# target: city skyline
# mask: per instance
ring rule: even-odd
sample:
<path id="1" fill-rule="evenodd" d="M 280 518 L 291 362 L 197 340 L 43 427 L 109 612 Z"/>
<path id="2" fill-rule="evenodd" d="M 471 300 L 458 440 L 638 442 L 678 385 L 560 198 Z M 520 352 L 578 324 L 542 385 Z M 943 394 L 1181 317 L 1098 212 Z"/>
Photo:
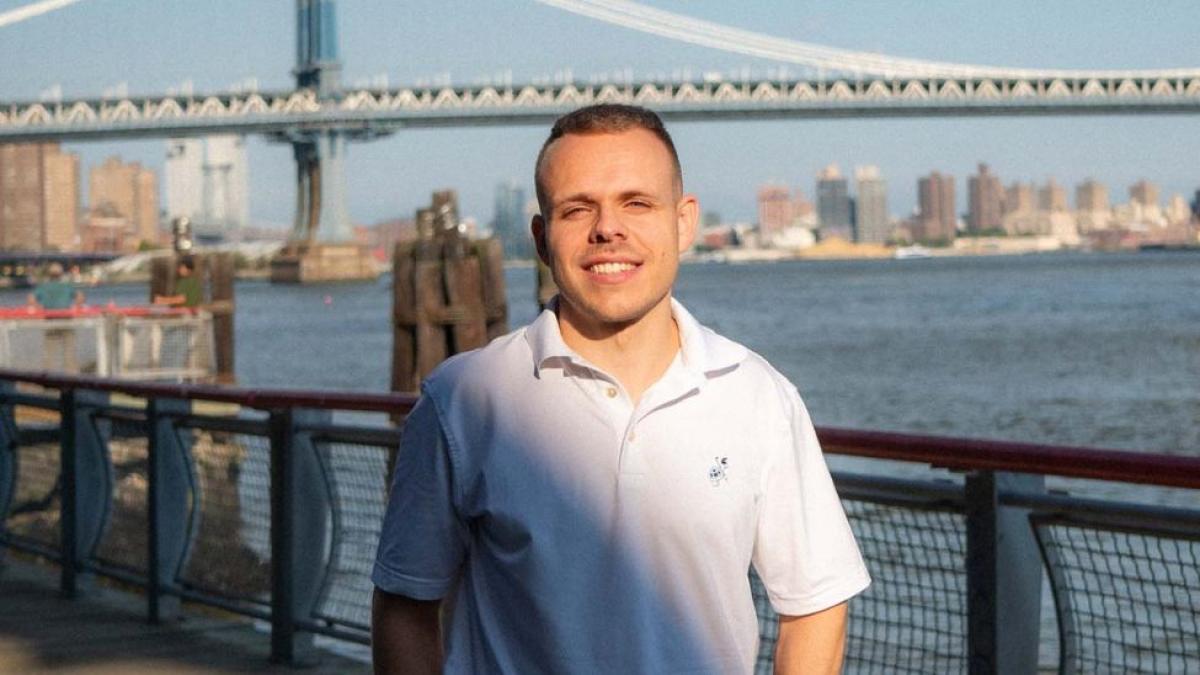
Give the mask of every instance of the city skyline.
<path id="1" fill-rule="evenodd" d="M 875 163 L 887 178 L 887 202 L 892 213 L 908 214 L 917 204 L 908 187 L 933 164 L 952 175 L 967 176 L 982 158 L 1007 179 L 1044 181 L 1051 174 L 1070 186 L 1092 175 L 1106 184 L 1128 184 L 1143 176 L 1157 180 L 1165 193 L 1191 194 L 1197 180 L 1192 157 L 1200 155 L 1200 142 L 1182 116 L 1115 117 L 723 122 L 673 123 L 690 190 L 698 194 L 703 207 L 739 220 L 754 220 L 754 186 L 772 179 L 796 185 L 832 161 L 846 167 Z M 713 2 L 653 2 L 654 6 L 788 38 L 910 57 L 1030 67 L 1162 67 L 1200 64 L 1200 48 L 1184 29 L 1200 18 L 1200 7 L 1182 2 L 1160 3 L 1152 14 L 1120 5 L 1067 2 L 1048 7 L 1023 0 L 996 9 L 981 3 L 930 2 L 918 7 L 797 7 L 787 3 L 763 3 L 735 9 Z M 346 84 L 392 83 L 434 82 L 451 70 L 455 81 L 533 81 L 567 68 L 578 78 L 631 71 L 638 76 L 720 73 L 733 78 L 748 68 L 761 75 L 782 72 L 781 65 L 668 41 L 591 21 L 534 3 L 420 3 L 402 8 L 364 1 L 338 6 Z M 22 100 L 56 92 L 68 97 L 118 91 L 123 80 L 130 93 L 179 90 L 188 79 L 196 90 L 222 89 L 254 79 L 261 88 L 289 88 L 294 39 L 290 4 L 209 3 L 170 9 L 135 0 L 136 9 L 119 15 L 99 1 L 86 0 L 67 9 L 1 29 L 0 58 L 14 66 L 0 73 L 0 100 Z M 523 127 L 445 131 L 406 131 L 378 142 L 351 144 L 347 160 L 350 216 L 364 224 L 410 214 L 431 190 L 446 187 L 460 192 L 464 213 L 489 221 L 495 183 L 515 178 L 527 193 L 532 193 L 532 162 L 546 130 Z M 289 147 L 252 136 L 248 141 L 251 223 L 289 226 L 295 201 L 294 170 Z M 161 141 L 68 143 L 89 165 L 115 153 L 159 170 L 165 162 Z M 139 49 L 129 50 L 110 37 L 118 27 Z M 38 46 L 56 43 L 56 59 L 45 59 Z M 80 36 L 66 45 L 53 38 L 62 33 Z M 0 11 L 23 4 L 0 0 Z M 958 211 L 963 211 L 966 189 L 960 189 Z"/>

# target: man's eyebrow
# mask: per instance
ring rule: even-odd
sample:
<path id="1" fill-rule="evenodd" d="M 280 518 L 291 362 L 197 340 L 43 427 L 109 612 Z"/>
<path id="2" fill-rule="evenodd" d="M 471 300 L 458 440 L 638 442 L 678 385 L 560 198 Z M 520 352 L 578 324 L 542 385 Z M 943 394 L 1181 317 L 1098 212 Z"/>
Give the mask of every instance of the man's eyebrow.
<path id="1" fill-rule="evenodd" d="M 596 199 L 592 196 L 586 193 L 581 192 L 579 193 L 575 193 L 554 201 L 553 206 L 556 207 L 570 203 L 595 203 Z"/>
<path id="2" fill-rule="evenodd" d="M 660 201 L 653 194 L 640 190 L 628 190 L 619 194 L 619 199 L 623 201 L 633 198 L 638 198 L 650 201 Z"/>

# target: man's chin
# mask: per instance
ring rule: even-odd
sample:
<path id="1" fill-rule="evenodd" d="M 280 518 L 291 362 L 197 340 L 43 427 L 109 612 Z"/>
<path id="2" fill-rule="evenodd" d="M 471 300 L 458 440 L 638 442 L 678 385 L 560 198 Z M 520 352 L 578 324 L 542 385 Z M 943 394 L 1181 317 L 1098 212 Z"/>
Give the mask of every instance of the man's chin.
<path id="1" fill-rule="evenodd" d="M 575 303 L 565 297 L 560 300 L 560 320 L 567 320 L 575 329 L 585 333 L 612 333 L 619 332 L 640 322 L 653 312 L 658 303 L 649 304 L 645 306 L 614 303 Z"/>

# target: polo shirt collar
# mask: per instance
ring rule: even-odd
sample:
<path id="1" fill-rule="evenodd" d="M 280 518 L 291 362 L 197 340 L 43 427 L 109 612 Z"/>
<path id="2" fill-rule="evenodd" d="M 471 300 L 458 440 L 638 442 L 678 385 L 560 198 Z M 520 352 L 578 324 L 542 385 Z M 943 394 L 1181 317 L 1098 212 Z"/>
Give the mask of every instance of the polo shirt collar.
<path id="1" fill-rule="evenodd" d="M 703 326 L 676 300 L 671 298 L 671 311 L 680 332 L 682 364 L 685 369 L 696 376 L 712 377 L 732 368 L 748 357 L 748 351 L 745 347 L 721 336 Z M 538 373 L 555 360 L 561 360 L 592 368 L 596 368 L 568 346 L 563 339 L 557 320 L 558 296 L 554 296 L 544 311 L 526 328 L 525 338 L 530 347 L 535 368 Z"/>

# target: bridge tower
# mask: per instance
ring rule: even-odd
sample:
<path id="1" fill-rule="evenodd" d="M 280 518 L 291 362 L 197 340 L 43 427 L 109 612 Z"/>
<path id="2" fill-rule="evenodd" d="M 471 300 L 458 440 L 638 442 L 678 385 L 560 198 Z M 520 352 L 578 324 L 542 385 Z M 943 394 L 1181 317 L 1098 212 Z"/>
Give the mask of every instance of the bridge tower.
<path id="1" fill-rule="evenodd" d="M 292 236 L 293 242 L 346 242 L 352 237 L 345 202 L 345 177 L 342 163 L 346 148 L 346 140 L 343 134 L 331 129 L 314 132 L 290 134 L 297 165 L 297 207 Z M 336 0 L 297 0 L 297 65 L 294 71 L 297 87 L 314 90 L 320 99 L 335 99 L 340 96 L 340 65 L 336 26 Z"/>
<path id="2" fill-rule="evenodd" d="M 288 245 L 272 262 L 271 280 L 281 282 L 298 282 L 374 278 L 376 271 L 366 252 L 352 242 L 352 231 L 346 208 L 344 162 L 347 145 L 346 132 L 336 129 L 291 129 L 281 134 L 282 139 L 292 145 L 297 168 L 297 194 L 295 218 Z M 312 90 L 321 101 L 335 101 L 341 96 L 340 77 L 341 68 L 336 29 L 336 0 L 296 0 L 296 30 L 297 64 L 294 72 L 297 88 Z"/>

